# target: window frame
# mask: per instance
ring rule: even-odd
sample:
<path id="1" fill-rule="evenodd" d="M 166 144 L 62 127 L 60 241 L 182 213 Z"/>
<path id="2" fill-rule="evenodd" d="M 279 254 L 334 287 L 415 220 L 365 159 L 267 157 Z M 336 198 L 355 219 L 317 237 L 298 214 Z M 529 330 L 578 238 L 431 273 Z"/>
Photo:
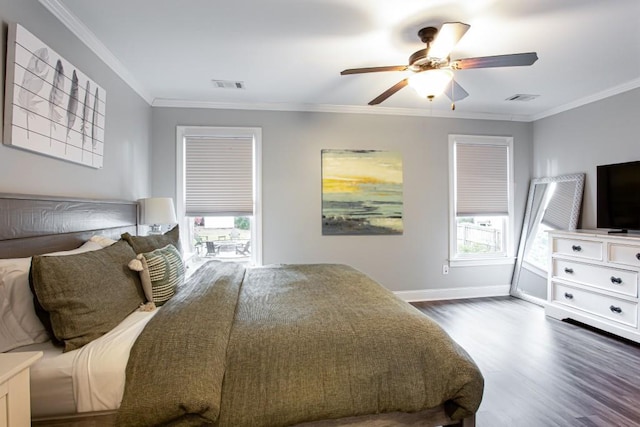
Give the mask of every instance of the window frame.
<path id="1" fill-rule="evenodd" d="M 513 144 L 513 137 L 450 134 L 448 139 L 449 185 L 449 263 L 451 267 L 462 266 L 473 266 L 507 264 L 513 264 L 514 260 L 514 171 Z M 504 233 L 504 251 L 500 254 L 458 254 L 457 249 L 456 181 L 457 173 L 456 166 L 455 149 L 457 144 L 494 145 L 507 146 L 508 201 L 507 206 L 508 211 Z"/>
<path id="2" fill-rule="evenodd" d="M 258 127 L 230 127 L 208 126 L 176 126 L 176 204 L 179 224 L 183 227 L 188 227 L 185 214 L 185 199 L 186 195 L 185 182 L 185 142 L 187 137 L 235 138 L 251 138 L 253 142 L 253 217 L 251 227 L 252 248 L 251 253 L 251 265 L 262 266 L 262 188 L 261 184 L 262 158 L 262 129 Z M 182 245 L 186 248 L 190 247 L 188 242 L 182 240 Z M 186 238 L 186 233 L 182 233 L 181 240 Z"/>

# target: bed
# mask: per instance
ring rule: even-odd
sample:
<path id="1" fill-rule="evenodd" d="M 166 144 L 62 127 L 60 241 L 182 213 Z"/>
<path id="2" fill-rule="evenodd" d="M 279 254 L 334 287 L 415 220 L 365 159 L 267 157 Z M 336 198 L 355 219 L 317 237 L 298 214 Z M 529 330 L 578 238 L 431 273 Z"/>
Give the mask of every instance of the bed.
<path id="1" fill-rule="evenodd" d="M 119 301 L 106 311 L 123 310 L 124 318 L 84 340 L 72 329 L 62 347 L 55 346 L 41 330 L 33 326 L 22 344 L 7 351 L 42 350 L 45 356 L 31 369 L 32 411 L 35 425 L 54 425 L 74 419 L 77 425 L 107 425 L 326 426 L 427 426 L 446 425 L 473 426 L 483 390 L 483 377 L 471 358 L 432 321 L 357 270 L 345 265 L 274 265 L 249 269 L 234 263 L 210 261 L 190 276 L 162 306 L 146 312 L 144 279 L 117 294 L 128 294 L 126 304 Z M 121 262 L 137 244 L 148 242 L 145 237 L 136 237 L 136 203 L 129 202 L 74 200 L 46 197 L 6 195 L 0 197 L 0 274 L 12 262 L 22 268 L 31 261 L 34 291 L 42 297 L 41 284 L 60 274 L 67 289 L 53 288 L 53 303 L 44 298 L 54 324 L 59 321 L 55 303 L 68 310 L 62 295 L 84 287 L 81 277 L 65 275 L 69 265 L 82 262 L 82 267 L 109 257 L 109 265 Z M 99 290 L 92 293 L 102 307 L 111 304 Z M 105 275 L 122 287 L 117 272 Z M 81 327 L 100 316 L 78 320 Z M 152 251 L 164 250 L 176 253 L 172 244 Z M 34 256 L 68 250 L 59 256 Z M 151 253 L 132 251 L 135 259 Z M 30 321 L 19 312 L 17 323 Z M 135 236 L 125 242 L 119 238 L 122 234 Z M 139 277 L 121 267 L 127 277 Z M 135 302 L 142 299 L 142 311 Z"/>

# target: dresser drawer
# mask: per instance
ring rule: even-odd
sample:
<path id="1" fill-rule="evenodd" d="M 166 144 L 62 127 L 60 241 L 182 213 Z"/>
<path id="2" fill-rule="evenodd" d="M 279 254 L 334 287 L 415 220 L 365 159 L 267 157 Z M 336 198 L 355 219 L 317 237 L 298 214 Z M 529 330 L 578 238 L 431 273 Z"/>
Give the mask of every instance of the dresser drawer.
<path id="1" fill-rule="evenodd" d="M 553 252 L 557 254 L 574 256 L 577 257 L 594 260 L 603 260 L 603 246 L 602 242 L 598 242 L 585 240 L 564 238 L 553 239 Z"/>
<path id="2" fill-rule="evenodd" d="M 609 247 L 609 261 L 614 263 L 632 266 L 640 269 L 640 246 L 635 246 L 620 244 L 616 244 L 612 243 Z"/>
<path id="3" fill-rule="evenodd" d="M 582 263 L 571 260 L 557 259 L 553 259 L 553 276 L 565 280 L 579 283 L 635 297 L 638 295 L 638 272 Z"/>
<path id="4" fill-rule="evenodd" d="M 638 307 L 637 303 L 626 301 L 580 289 L 574 288 L 553 282 L 553 290 L 552 301 L 561 304 L 629 326 L 637 327 Z"/>

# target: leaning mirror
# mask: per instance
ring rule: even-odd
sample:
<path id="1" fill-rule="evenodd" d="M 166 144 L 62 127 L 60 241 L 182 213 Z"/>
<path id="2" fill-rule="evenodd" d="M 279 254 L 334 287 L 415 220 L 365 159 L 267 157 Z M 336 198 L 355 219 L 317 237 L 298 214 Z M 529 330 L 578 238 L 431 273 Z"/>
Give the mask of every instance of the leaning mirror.
<path id="1" fill-rule="evenodd" d="M 531 181 L 525 212 L 522 230 L 511 288 L 511 295 L 521 298 L 543 306 L 547 298 L 547 280 L 549 251 L 548 242 L 548 231 L 557 229 L 574 230 L 578 224 L 581 206 L 585 174 L 574 174 L 555 177 L 537 178 Z"/>

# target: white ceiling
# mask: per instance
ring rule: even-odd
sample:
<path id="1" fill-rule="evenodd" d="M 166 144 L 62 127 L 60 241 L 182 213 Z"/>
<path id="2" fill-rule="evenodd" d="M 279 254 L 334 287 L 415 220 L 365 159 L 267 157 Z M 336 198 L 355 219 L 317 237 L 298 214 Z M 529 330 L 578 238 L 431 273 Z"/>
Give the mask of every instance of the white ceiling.
<path id="1" fill-rule="evenodd" d="M 316 111 L 373 112 L 517 120 L 534 120 L 640 86 L 640 0 L 625 0 L 261 0 L 40 0 L 152 105 Z M 370 107 L 366 103 L 403 78 L 407 71 L 340 76 L 340 71 L 347 68 L 407 64 L 409 55 L 424 46 L 416 35 L 419 28 L 450 21 L 466 22 L 472 26 L 452 52 L 451 59 L 536 51 L 540 60 L 530 67 L 457 70 L 455 79 L 470 95 L 452 110 L 446 96 L 430 102 L 417 96 L 411 88 L 405 88 L 378 106 Z M 246 87 L 241 90 L 215 88 L 212 79 L 242 81 Z M 504 100 L 515 94 L 540 95 L 532 101 L 516 102 Z"/>

